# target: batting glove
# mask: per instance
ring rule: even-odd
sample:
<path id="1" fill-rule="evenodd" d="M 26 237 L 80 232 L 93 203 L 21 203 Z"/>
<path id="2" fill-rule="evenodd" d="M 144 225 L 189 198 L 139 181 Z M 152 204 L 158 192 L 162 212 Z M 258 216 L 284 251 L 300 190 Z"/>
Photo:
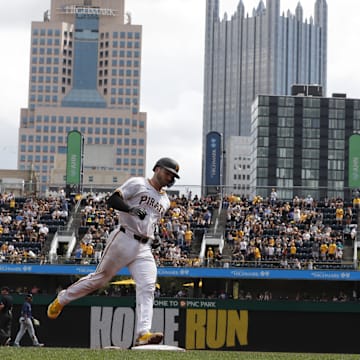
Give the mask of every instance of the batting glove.
<path id="1" fill-rule="evenodd" d="M 142 220 L 146 217 L 147 213 L 145 209 L 144 208 L 136 207 L 132 207 L 134 208 L 130 208 L 129 213 L 132 215 L 137 216 Z"/>

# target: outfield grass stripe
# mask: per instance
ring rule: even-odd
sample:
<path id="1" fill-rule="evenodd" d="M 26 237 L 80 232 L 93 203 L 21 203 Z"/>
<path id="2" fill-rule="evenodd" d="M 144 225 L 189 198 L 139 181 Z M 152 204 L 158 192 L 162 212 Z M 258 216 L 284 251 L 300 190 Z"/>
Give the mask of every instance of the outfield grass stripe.
<path id="1" fill-rule="evenodd" d="M 117 360 L 137 360 L 140 358 L 143 360 L 205 360 L 217 360 L 221 357 L 221 360 L 299 360 L 347 360 L 360 359 L 359 355 L 353 354 L 319 354 L 275 353 L 246 352 L 234 351 L 188 351 L 184 352 L 172 351 L 146 351 L 139 350 L 135 351 L 127 350 L 117 350 L 113 349 L 105 350 L 98 350 L 74 348 L 41 348 L 23 347 L 19 348 L 3 347 L 0 350 L 0 360 L 33 360 L 37 359 L 44 360 Z"/>

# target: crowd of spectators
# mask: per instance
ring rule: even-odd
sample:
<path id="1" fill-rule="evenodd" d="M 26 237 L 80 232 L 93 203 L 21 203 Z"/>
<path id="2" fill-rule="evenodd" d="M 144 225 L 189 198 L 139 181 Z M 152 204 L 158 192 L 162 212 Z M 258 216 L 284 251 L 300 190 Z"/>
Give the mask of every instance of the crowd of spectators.
<path id="1" fill-rule="evenodd" d="M 231 250 L 231 266 L 253 266 L 302 269 L 325 268 L 333 268 L 341 265 L 344 249 L 344 242 L 348 239 L 354 239 L 357 231 L 357 208 L 351 203 L 345 204 L 341 197 L 318 202 L 309 195 L 304 198 L 294 197 L 293 201 L 281 201 L 273 195 L 265 200 L 258 196 L 251 201 L 246 199 L 233 196 L 225 197 L 223 205 L 227 210 L 227 219 L 225 237 L 227 245 Z"/>
<path id="2" fill-rule="evenodd" d="M 217 198 L 209 197 L 204 198 L 190 195 L 170 195 L 171 207 L 155 230 L 153 246 L 153 253 L 158 266 L 189 267 L 207 266 L 212 267 L 243 266 L 297 269 L 333 268 L 342 264 L 345 240 L 355 238 L 357 230 L 357 207 L 352 203 L 346 203 L 340 198 L 329 199 L 321 202 L 314 200 L 310 195 L 304 198 L 294 197 L 293 201 L 280 201 L 274 188 L 269 197 L 265 199 L 256 196 L 251 200 L 232 195 L 225 196 L 221 203 Z M 0 194 L 0 262 L 20 263 L 33 262 L 47 263 L 46 242 L 50 234 L 55 233 L 60 226 L 64 226 L 68 221 L 70 203 L 62 192 L 50 195 L 45 198 L 17 198 L 11 193 Z M 67 262 L 85 264 L 97 264 L 100 260 L 109 234 L 121 221 L 119 213 L 107 207 L 107 194 L 90 193 L 82 198 L 80 210 L 80 222 L 77 235 L 78 241 L 72 256 Z M 201 243 L 202 237 L 213 223 L 214 211 L 218 211 L 220 206 L 226 211 L 225 246 L 222 251 L 216 247 L 207 247 L 204 259 L 199 259 L 199 246 L 194 250 L 194 239 Z"/>
<path id="3" fill-rule="evenodd" d="M 158 266 L 200 266 L 198 257 L 191 256 L 192 243 L 195 237 L 196 231 L 205 232 L 211 225 L 213 210 L 219 207 L 219 202 L 210 197 L 202 199 L 195 195 L 194 197 L 184 195 L 180 196 L 170 196 L 171 207 L 155 230 L 154 237 L 154 241 L 152 245 L 154 257 Z M 98 263 L 110 232 L 121 222 L 121 215 L 112 209 L 108 209 L 106 202 L 108 194 L 90 194 L 83 199 L 83 205 L 81 209 L 81 226 L 79 230 L 79 234 L 81 239 L 78 247 L 76 248 L 74 256 L 76 262 L 85 263 Z"/>
<path id="4" fill-rule="evenodd" d="M 185 267 L 228 267 L 262 267 L 296 269 L 324 269 L 342 268 L 345 242 L 355 238 L 357 231 L 357 213 L 359 206 L 356 199 L 352 202 L 344 202 L 340 197 L 317 202 L 310 195 L 304 198 L 294 197 L 293 201 L 282 201 L 278 198 L 274 189 L 269 198 L 264 199 L 258 196 L 251 200 L 232 195 L 225 196 L 221 204 L 218 199 L 210 197 L 204 198 L 188 195 L 170 195 L 171 207 L 155 230 L 155 240 L 153 244 L 153 253 L 158 266 Z M 54 193 L 44 197 L 17 197 L 12 193 L 1 193 L 0 198 L 0 262 L 20 264 L 29 263 L 46 263 L 49 248 L 46 244 L 59 227 L 67 225 L 73 203 L 68 200 L 63 193 Z M 78 243 L 69 262 L 83 264 L 97 264 L 100 260 L 109 234 L 121 221 L 121 215 L 107 207 L 106 201 L 109 194 L 90 193 L 83 197 L 80 208 L 80 227 L 78 227 Z M 288 299 L 280 298 L 268 289 L 257 291 L 242 289 L 237 296 L 238 300 L 250 300 L 267 301 L 271 300 L 320 301 L 330 301 L 337 302 L 354 300 L 354 295 L 343 292 L 313 296 L 301 293 Z M 213 224 L 215 214 L 221 206 L 226 213 L 226 221 L 224 234 L 225 246 L 222 252 L 215 246 L 207 246 L 204 261 L 199 258 L 199 247 L 194 248 L 194 243 L 201 240 L 203 235 Z M 134 291 L 132 286 L 126 287 L 108 287 L 109 295 L 117 296 L 132 295 Z M 207 298 L 220 299 L 232 298 L 232 294 L 221 291 L 209 294 Z M 176 297 L 192 297 L 190 290 L 182 288 L 170 295 Z M 162 296 L 161 290 L 157 288 L 158 296 Z M 21 288 L 15 292 L 21 293 Z"/>
<path id="5" fill-rule="evenodd" d="M 69 205 L 65 197 L 54 197 L 40 198 L 32 196 L 27 198 L 23 197 L 16 197 L 12 192 L 0 194 L 0 262 L 19 263 L 45 262 L 47 257 L 45 245 L 50 233 L 55 233 L 59 226 L 64 226 L 68 220 L 69 214 Z"/>

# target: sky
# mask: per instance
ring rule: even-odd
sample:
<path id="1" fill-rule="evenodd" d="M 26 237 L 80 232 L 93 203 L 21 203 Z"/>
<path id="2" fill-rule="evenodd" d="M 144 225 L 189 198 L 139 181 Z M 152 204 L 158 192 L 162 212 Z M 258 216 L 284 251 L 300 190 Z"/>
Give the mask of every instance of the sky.
<path id="1" fill-rule="evenodd" d="M 205 0 L 125 0 L 125 12 L 130 12 L 133 24 L 143 25 L 143 36 L 140 110 L 147 113 L 148 133 L 146 176 L 151 177 L 153 164 L 161 157 L 172 157 L 179 162 L 181 179 L 176 184 L 183 186 L 199 186 L 201 182 L 203 71 L 205 28 Z M 0 96 L 1 100 L 0 115 L 0 169 L 17 169 L 17 150 L 20 109 L 27 107 L 30 53 L 30 30 L 32 21 L 42 21 L 44 11 L 50 8 L 50 0 L 10 0 L 0 13 L 0 37 L 2 48 L 0 59 Z M 346 93 L 349 98 L 360 98 L 360 72 L 358 68 L 360 48 L 358 37 L 358 18 L 360 11 L 360 0 L 327 0 L 328 8 L 328 78 L 327 97 L 336 92 Z M 235 11 L 239 0 L 220 0 L 220 12 L 221 18 L 226 11 L 230 17 Z M 305 16 L 307 18 L 313 15 L 315 0 L 301 0 Z M 289 10 L 294 13 L 298 0 L 281 0 L 281 11 Z M 259 3 L 254 0 L 243 0 L 246 12 L 252 13 L 253 7 Z"/>

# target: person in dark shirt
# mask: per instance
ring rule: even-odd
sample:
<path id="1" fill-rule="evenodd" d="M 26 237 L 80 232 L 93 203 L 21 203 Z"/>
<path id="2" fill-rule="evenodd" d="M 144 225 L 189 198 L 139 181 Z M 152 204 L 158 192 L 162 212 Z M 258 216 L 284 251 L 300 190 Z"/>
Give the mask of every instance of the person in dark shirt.
<path id="1" fill-rule="evenodd" d="M 21 312 L 21 316 L 19 320 L 20 328 L 15 339 L 13 346 L 18 347 L 20 346 L 20 342 L 24 334 L 28 332 L 34 346 L 44 346 L 44 344 L 39 343 L 34 330 L 33 321 L 37 320 L 33 318 L 32 313 L 32 307 L 31 305 L 33 297 L 32 294 L 27 294 L 25 298 L 25 302 L 23 304 Z"/>
<path id="2" fill-rule="evenodd" d="M 11 338 L 12 313 L 13 299 L 9 292 L 9 287 L 5 286 L 1 287 L 0 306 L 0 346 L 4 346 L 9 345 Z"/>

